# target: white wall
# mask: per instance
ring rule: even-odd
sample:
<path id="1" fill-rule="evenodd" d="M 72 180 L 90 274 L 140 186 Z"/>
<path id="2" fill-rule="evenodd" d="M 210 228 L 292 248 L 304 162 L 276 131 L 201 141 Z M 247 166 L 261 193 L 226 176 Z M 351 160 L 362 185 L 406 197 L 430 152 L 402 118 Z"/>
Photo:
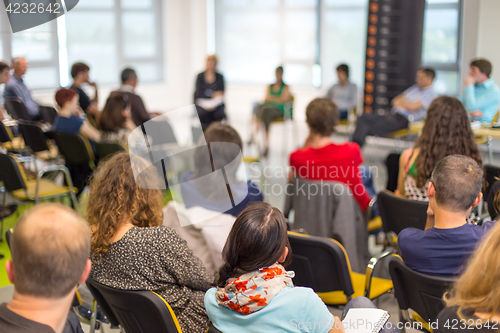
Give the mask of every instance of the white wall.
<path id="1" fill-rule="evenodd" d="M 485 58 L 491 61 L 493 65 L 493 72 L 492 77 L 497 84 L 500 84 L 500 46 L 498 33 L 500 30 L 500 22 L 499 18 L 500 10 L 500 0 L 481 0 L 479 8 L 479 18 L 477 44 L 477 52 L 476 56 Z"/>

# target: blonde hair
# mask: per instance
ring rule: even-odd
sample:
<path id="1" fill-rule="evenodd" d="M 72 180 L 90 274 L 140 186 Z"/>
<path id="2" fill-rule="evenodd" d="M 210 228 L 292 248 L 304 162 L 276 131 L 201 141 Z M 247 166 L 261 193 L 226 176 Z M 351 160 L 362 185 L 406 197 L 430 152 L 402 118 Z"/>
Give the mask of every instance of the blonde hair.
<path id="1" fill-rule="evenodd" d="M 206 59 L 206 61 L 213 60 L 215 63 L 215 67 L 217 67 L 218 61 L 218 57 L 214 54 L 210 55 L 208 55 Z"/>
<path id="2" fill-rule="evenodd" d="M 500 224 L 496 223 L 495 227 L 492 229 L 479 246 L 468 262 L 465 272 L 461 275 L 451 290 L 445 294 L 444 299 L 447 306 L 458 306 L 457 314 L 462 319 L 470 319 L 471 315 L 476 312 L 489 314 L 490 321 L 496 315 L 500 313 Z M 473 310 L 472 314 L 465 314 L 467 310 Z"/>

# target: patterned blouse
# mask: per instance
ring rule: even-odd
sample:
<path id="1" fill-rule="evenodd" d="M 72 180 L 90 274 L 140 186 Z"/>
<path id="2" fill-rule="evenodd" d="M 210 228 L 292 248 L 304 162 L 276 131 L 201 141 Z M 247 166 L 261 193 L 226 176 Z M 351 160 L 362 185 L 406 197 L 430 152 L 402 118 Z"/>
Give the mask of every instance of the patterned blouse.
<path id="1" fill-rule="evenodd" d="M 212 285 L 213 277 L 207 271 L 200 261 L 187 246 L 186 242 L 179 237 L 176 232 L 165 226 L 158 227 L 131 228 L 119 241 L 112 243 L 108 252 L 99 258 L 93 258 L 91 277 L 98 282 L 117 289 L 128 290 L 151 290 L 161 295 L 170 305 L 176 315 L 183 332 L 205 332 L 208 325 L 208 319 L 204 305 L 204 294 Z"/>

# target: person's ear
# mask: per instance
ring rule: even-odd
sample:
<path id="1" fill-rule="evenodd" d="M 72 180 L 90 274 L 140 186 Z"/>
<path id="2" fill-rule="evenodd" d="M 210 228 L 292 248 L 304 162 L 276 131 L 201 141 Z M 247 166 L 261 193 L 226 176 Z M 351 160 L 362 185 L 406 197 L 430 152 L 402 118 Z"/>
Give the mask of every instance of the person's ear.
<path id="1" fill-rule="evenodd" d="M 92 260 L 88 259 L 87 260 L 84 271 L 83 272 L 78 283 L 84 283 L 87 279 L 90 273 L 91 269 L 91 261 Z"/>
<path id="2" fill-rule="evenodd" d="M 435 188 L 433 183 L 431 182 L 429 182 L 427 193 L 427 197 L 430 198 L 434 197 L 435 195 Z"/>
<path id="3" fill-rule="evenodd" d="M 288 246 L 287 248 L 286 246 L 281 256 L 278 260 L 279 263 L 283 263 L 286 259 L 289 252 Z"/>
<path id="4" fill-rule="evenodd" d="M 476 198 L 472 206 L 472 208 L 473 208 L 479 205 L 483 197 L 483 193 L 481 191 Z"/>
<path id="5" fill-rule="evenodd" d="M 5 264 L 7 274 L 9 281 L 13 284 L 14 284 L 15 276 L 13 265 L 12 261 L 11 260 L 7 260 Z"/>

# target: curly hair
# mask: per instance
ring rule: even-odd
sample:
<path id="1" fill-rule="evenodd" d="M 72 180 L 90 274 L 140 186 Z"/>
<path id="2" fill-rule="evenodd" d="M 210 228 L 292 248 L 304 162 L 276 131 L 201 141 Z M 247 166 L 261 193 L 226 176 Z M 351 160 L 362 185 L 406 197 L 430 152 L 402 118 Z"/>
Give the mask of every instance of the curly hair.
<path id="1" fill-rule="evenodd" d="M 415 147 L 420 149 L 415 164 L 417 170 L 416 183 L 418 187 L 423 187 L 426 182 L 429 178 L 438 161 L 449 155 L 463 155 L 472 158 L 481 166 L 482 164 L 481 158 L 469 120 L 467 112 L 463 104 L 457 98 L 446 96 L 440 96 L 433 101 L 429 107 L 422 132 L 416 143 Z"/>
<path id="2" fill-rule="evenodd" d="M 147 189 L 137 186 L 130 157 L 125 151 L 112 156 L 111 158 L 100 163 L 99 168 L 95 171 L 90 183 L 89 199 L 87 205 L 87 218 L 91 226 L 91 251 L 93 256 L 106 254 L 111 244 L 111 240 L 122 223 L 128 221 L 138 227 L 148 227 L 162 225 L 163 219 L 161 192 L 157 189 Z M 156 175 L 147 175 L 152 179 Z"/>

